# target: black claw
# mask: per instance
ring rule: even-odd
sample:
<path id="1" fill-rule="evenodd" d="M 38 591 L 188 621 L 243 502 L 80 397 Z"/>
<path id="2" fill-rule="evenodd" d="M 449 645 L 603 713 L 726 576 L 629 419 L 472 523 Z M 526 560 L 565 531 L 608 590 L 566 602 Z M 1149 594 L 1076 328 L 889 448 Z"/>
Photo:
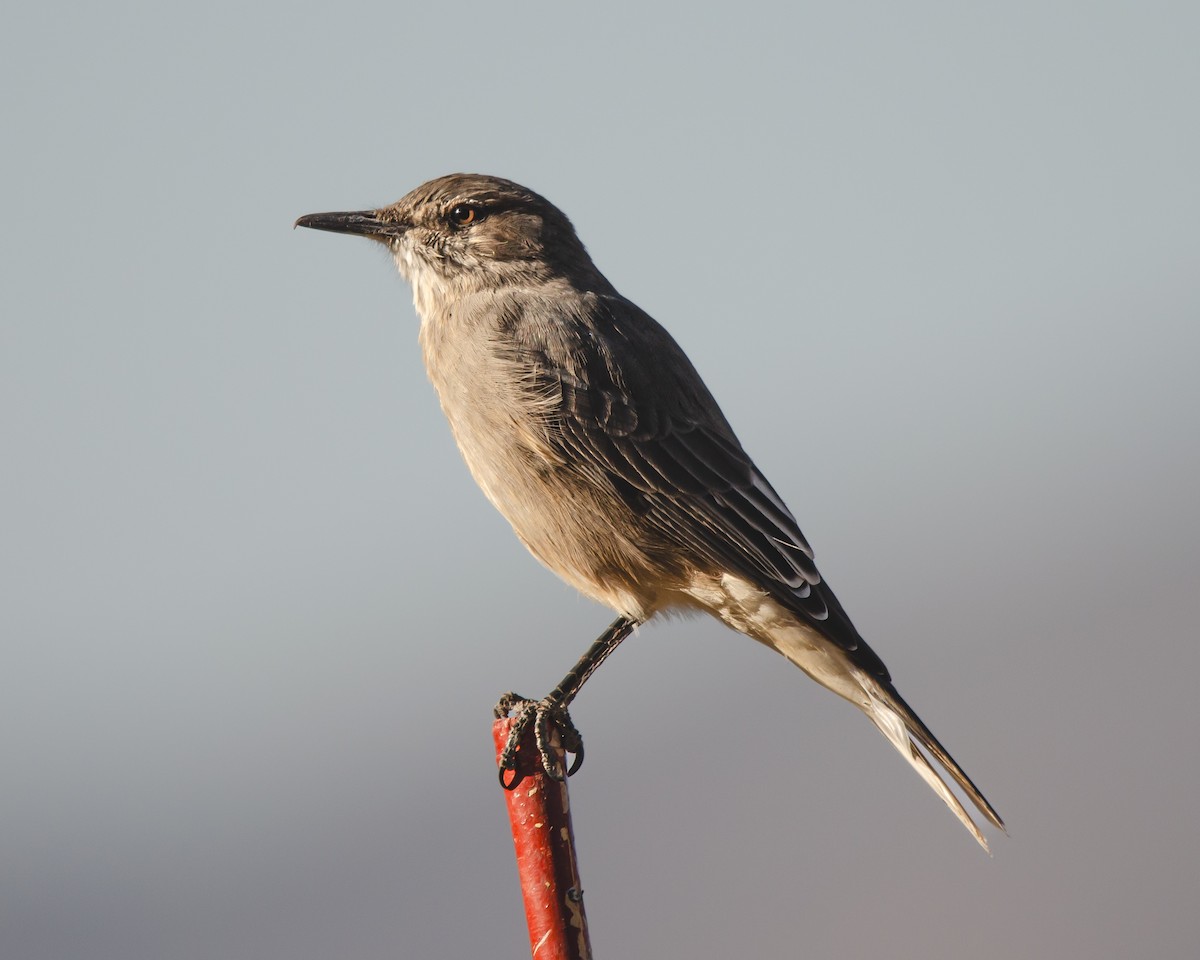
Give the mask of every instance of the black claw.
<path id="1" fill-rule="evenodd" d="M 519 773 L 503 766 L 501 766 L 498 772 L 499 778 L 499 782 L 503 789 L 510 791 L 514 790 L 524 778 Z M 511 782 L 506 782 L 506 773 L 513 772 L 513 778 Z"/>
<path id="2" fill-rule="evenodd" d="M 567 776 L 573 776 L 582 765 L 584 758 L 584 750 L 582 740 L 580 740 L 577 749 L 574 754 L 570 768 L 568 769 Z"/>

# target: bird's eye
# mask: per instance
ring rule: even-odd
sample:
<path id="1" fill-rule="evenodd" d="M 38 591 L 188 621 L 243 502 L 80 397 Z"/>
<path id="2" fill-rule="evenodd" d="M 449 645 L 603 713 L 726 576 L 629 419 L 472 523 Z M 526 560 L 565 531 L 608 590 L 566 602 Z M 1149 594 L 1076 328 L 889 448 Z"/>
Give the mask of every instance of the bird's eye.
<path id="1" fill-rule="evenodd" d="M 467 226 L 482 219 L 483 213 L 482 209 L 478 206 L 473 204 L 458 204 L 452 208 L 449 214 L 449 221 L 456 226 L 461 227 Z"/>

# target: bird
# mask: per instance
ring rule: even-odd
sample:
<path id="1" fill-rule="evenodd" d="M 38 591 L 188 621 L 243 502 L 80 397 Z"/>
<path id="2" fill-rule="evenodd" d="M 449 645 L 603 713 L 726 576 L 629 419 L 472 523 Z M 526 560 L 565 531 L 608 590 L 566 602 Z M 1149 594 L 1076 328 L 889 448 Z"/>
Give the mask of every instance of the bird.
<path id="1" fill-rule="evenodd" d="M 294 226 L 362 236 L 385 245 L 412 291 L 425 367 L 470 473 L 535 558 L 576 589 L 619 615 L 550 695 L 537 701 L 506 693 L 496 714 L 517 718 L 500 760 L 500 782 L 515 767 L 520 734 L 533 723 L 545 772 L 559 779 L 574 772 L 583 757 L 582 741 L 566 709 L 592 672 L 637 626 L 666 613 L 704 612 L 781 654 L 815 681 L 860 709 L 987 851 L 987 839 L 934 764 L 952 779 L 986 821 L 1003 831 L 1005 825 L 986 798 L 898 692 L 883 661 L 865 642 L 814 563 L 814 554 L 791 511 L 742 446 L 699 373 L 667 330 L 617 290 L 596 267 L 567 216 L 543 196 L 508 179 L 460 172 L 430 180 L 392 204 L 375 209 L 305 215 Z M 565 771 L 548 743 L 556 731 L 575 762 Z"/>

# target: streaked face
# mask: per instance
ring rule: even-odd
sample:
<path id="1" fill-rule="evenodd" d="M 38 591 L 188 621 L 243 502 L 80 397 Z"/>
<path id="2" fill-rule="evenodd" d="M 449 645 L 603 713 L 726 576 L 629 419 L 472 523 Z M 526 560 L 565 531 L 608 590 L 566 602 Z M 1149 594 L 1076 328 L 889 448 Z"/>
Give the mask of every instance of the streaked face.
<path id="1" fill-rule="evenodd" d="M 425 316 L 438 298 L 453 297 L 477 290 L 534 281 L 562 275 L 593 276 L 597 274 L 566 216 L 541 196 L 510 181 L 487 176 L 454 174 L 425 183 L 392 205 L 369 211 L 309 215 L 298 220 L 296 225 L 366 236 L 388 245 L 400 272 L 412 284 L 417 310 Z"/>

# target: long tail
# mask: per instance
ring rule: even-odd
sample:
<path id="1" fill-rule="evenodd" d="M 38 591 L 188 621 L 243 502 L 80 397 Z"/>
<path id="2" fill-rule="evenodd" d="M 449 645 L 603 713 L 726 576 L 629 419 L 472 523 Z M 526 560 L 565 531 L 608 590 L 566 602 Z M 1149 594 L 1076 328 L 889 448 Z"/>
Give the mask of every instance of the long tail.
<path id="1" fill-rule="evenodd" d="M 959 800 L 922 752 L 921 747 L 948 773 L 983 816 L 998 829 L 1005 830 L 1003 821 L 973 782 L 888 681 L 874 678 L 851 663 L 842 651 L 816 633 L 805 628 L 790 627 L 772 632 L 770 644 L 815 680 L 859 707 L 949 808 L 983 848 L 990 853 L 986 839 Z"/>

